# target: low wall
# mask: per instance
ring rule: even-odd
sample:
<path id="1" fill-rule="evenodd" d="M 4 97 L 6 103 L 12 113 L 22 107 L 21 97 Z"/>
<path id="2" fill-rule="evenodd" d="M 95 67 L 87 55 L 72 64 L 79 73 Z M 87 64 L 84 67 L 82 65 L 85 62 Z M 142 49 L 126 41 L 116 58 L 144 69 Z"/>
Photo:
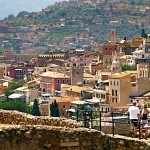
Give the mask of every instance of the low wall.
<path id="1" fill-rule="evenodd" d="M 45 118 L 44 116 L 36 117 L 25 113 L 17 112 L 19 111 L 14 111 L 0 110 L 0 123 L 3 124 L 7 124 L 24 125 L 41 125 L 56 126 L 67 127 L 74 128 L 81 127 L 82 125 L 82 124 L 70 119 L 65 118 L 61 117 L 50 117 L 46 116 Z"/>
<path id="2" fill-rule="evenodd" d="M 4 128 L 4 127 L 0 129 L 0 149 L 5 150 L 29 150 L 27 149 L 34 150 L 149 150 L 150 148 L 150 143 L 136 139 L 119 136 L 115 135 L 114 137 L 110 135 L 105 135 L 97 130 L 81 128 L 67 128 L 63 127 L 35 126 L 32 125 L 28 126 L 17 125 L 13 126 L 9 126 Z"/>
<path id="3" fill-rule="evenodd" d="M 93 129 L 89 129 L 80 127 L 82 125 L 75 122 L 75 121 L 63 118 L 58 118 L 38 117 L 34 117 L 30 115 L 13 111 L 8 111 L 0 110 L 0 123 L 1 121 L 0 130 L 0 149 L 3 150 L 29 150 L 27 149 L 34 150 L 150 150 L 150 143 L 145 140 L 139 140 L 137 137 L 136 139 L 123 136 L 115 135 L 114 137 L 111 135 L 107 135 L 102 132 Z"/>

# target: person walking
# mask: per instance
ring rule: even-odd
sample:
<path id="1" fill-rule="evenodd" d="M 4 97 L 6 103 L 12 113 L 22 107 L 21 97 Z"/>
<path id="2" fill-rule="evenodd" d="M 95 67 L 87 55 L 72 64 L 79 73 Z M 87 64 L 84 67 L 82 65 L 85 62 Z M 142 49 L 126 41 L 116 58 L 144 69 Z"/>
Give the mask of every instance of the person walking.
<path id="1" fill-rule="evenodd" d="M 143 109 L 141 111 L 141 123 L 140 134 L 141 140 L 142 138 L 147 139 L 148 135 L 148 118 L 149 110 L 147 108 L 147 104 L 144 104 Z M 143 129 L 145 132 L 145 136 L 143 133 Z"/>
<path id="2" fill-rule="evenodd" d="M 130 106 L 128 110 L 129 116 L 129 118 L 131 122 L 133 130 L 133 137 L 135 137 L 136 139 L 137 135 L 137 129 L 138 123 L 140 120 L 140 111 L 138 107 L 136 105 L 136 101 L 133 101 L 132 106 Z"/>

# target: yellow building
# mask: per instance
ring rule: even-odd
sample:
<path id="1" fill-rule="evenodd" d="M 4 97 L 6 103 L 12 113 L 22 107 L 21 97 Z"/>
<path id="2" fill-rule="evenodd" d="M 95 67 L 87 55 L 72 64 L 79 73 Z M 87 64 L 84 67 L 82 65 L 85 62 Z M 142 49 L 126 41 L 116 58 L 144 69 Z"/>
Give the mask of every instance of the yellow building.
<path id="1" fill-rule="evenodd" d="M 109 79 L 109 98 L 110 106 L 113 108 L 127 105 L 129 102 L 129 98 L 131 91 L 131 85 L 130 81 L 131 81 L 130 77 L 130 73 L 124 72 L 120 73 L 116 73 L 110 76 Z"/>
<path id="2" fill-rule="evenodd" d="M 137 63 L 137 68 L 138 76 L 139 78 L 143 77 L 144 78 L 150 78 L 150 64 L 148 63 L 139 63 L 138 65 Z"/>
<path id="3" fill-rule="evenodd" d="M 120 64 L 124 65 L 127 64 L 127 59 L 128 57 L 132 57 L 132 55 L 122 55 L 124 56 L 120 56 Z"/>
<path id="4" fill-rule="evenodd" d="M 125 71 L 127 72 L 118 73 L 114 74 L 109 77 L 109 99 L 110 107 L 113 108 L 118 108 L 123 106 L 127 106 L 130 102 L 130 97 L 138 97 L 142 95 L 150 90 L 150 78 L 144 77 L 142 77 L 138 78 L 138 72 L 136 71 Z"/>

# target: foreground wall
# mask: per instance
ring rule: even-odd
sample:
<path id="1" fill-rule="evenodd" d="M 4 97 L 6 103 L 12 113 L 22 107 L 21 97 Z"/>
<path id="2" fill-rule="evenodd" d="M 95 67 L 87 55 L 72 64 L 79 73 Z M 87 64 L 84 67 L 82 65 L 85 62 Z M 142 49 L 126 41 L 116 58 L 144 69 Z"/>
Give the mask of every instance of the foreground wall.
<path id="1" fill-rule="evenodd" d="M 57 150 L 150 150 L 150 143 L 146 141 L 127 137 L 123 136 L 119 136 L 115 135 L 115 137 L 110 135 L 106 135 L 96 130 L 92 129 L 80 128 L 81 125 L 74 121 L 68 119 L 62 118 L 35 117 L 26 114 L 13 111 L 8 111 L 0 110 L 0 150 Z"/>
<path id="2" fill-rule="evenodd" d="M 34 150 L 149 150 L 150 148 L 150 144 L 145 142 L 146 141 L 140 141 L 137 139 L 127 138 L 119 136 L 117 136 L 113 137 L 108 135 L 104 135 L 98 131 L 82 128 L 66 128 L 60 127 L 38 126 L 22 126 L 18 125 L 20 126 L 10 126 L 1 128 L 0 133 L 0 149 L 3 150 L 29 150 L 27 149 Z"/>
<path id="3" fill-rule="evenodd" d="M 55 126 L 68 127 L 72 128 L 81 127 L 82 125 L 81 123 L 77 123 L 77 122 L 70 119 L 68 119 L 61 117 L 47 117 L 49 116 L 45 117 L 43 116 L 37 117 L 24 113 L 23 113 L 16 111 L 0 110 L 0 123 L 2 124 L 6 124 L 23 125 L 42 125 Z"/>

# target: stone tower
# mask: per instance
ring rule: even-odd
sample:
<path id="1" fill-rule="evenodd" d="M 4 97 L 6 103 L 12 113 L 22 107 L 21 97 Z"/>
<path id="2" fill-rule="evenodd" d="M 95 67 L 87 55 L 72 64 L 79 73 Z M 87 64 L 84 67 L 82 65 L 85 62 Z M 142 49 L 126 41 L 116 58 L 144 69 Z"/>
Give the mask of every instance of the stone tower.
<path id="1" fill-rule="evenodd" d="M 81 67 L 71 67 L 71 85 L 76 85 L 84 83 L 83 82 L 83 68 Z"/>
<path id="2" fill-rule="evenodd" d="M 110 36 L 110 42 L 113 46 L 115 44 L 116 34 L 116 30 L 115 29 L 111 29 Z"/>
<path id="3" fill-rule="evenodd" d="M 119 57 L 117 52 L 115 51 L 113 54 L 113 59 L 111 67 L 111 71 L 112 75 L 114 73 L 120 73 L 121 71 L 121 67 Z"/>

